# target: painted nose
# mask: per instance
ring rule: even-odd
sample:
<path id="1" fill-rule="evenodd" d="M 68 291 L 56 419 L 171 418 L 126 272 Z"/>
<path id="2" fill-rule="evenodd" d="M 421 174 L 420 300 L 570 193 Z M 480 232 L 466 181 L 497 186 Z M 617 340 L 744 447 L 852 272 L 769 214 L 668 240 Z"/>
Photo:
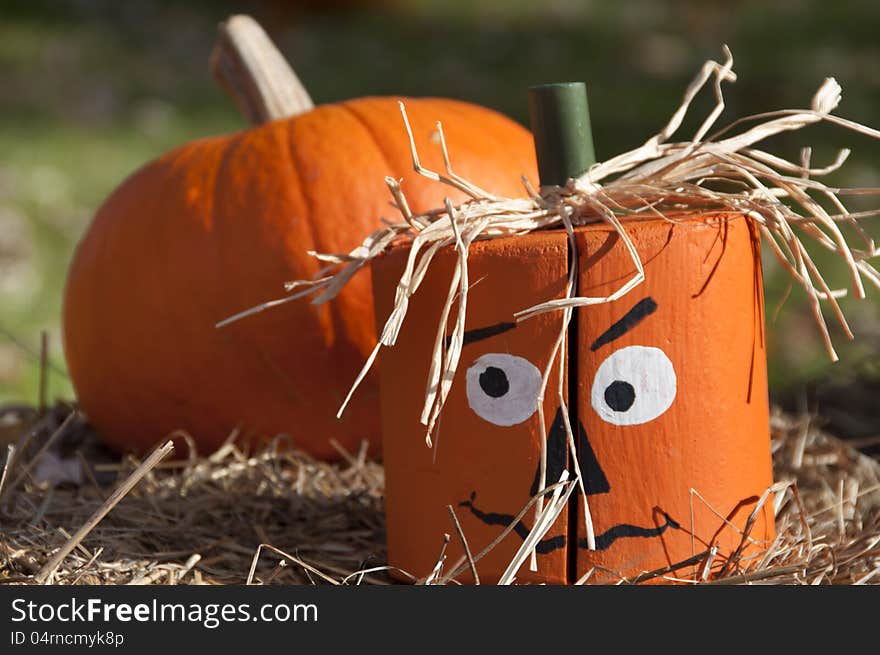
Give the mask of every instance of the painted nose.
<path id="1" fill-rule="evenodd" d="M 594 452 L 582 423 L 578 421 L 578 432 L 576 436 L 576 456 L 587 496 L 610 492 L 610 485 Z M 561 408 L 557 411 L 547 437 L 547 462 L 545 480 L 545 487 L 558 482 L 563 470 L 568 469 L 572 474 L 575 467 L 569 465 L 565 420 Z M 538 491 L 541 467 L 539 462 L 531 489 L 531 495 L 535 495 Z"/>

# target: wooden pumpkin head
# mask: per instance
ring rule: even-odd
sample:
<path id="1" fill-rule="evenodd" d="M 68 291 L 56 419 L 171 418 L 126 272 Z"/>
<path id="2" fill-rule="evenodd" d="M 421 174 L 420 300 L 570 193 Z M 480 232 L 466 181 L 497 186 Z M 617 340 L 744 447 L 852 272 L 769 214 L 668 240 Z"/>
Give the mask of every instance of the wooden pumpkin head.
<path id="1" fill-rule="evenodd" d="M 808 296 L 830 357 L 837 358 L 818 301 L 827 300 L 846 334 L 851 334 L 832 290 L 812 260 L 801 236 L 839 255 L 847 265 L 856 297 L 864 297 L 863 276 L 880 288 L 880 274 L 862 258 L 877 252 L 862 230 L 869 250 L 852 248 L 836 223 L 855 216 L 828 214 L 810 193 L 814 191 L 842 208 L 838 192 L 811 179 L 814 171 L 752 147 L 765 137 L 827 119 L 841 97 L 839 86 L 830 78 L 819 88 L 810 110 L 766 114 L 764 122 L 731 136 L 740 120 L 718 132 L 724 139 L 702 141 L 721 111 L 720 83 L 734 79 L 729 51 L 724 65 L 709 61 L 697 75 L 667 125 L 639 147 L 596 164 L 592 151 L 584 83 L 547 84 L 530 89 L 529 102 L 542 183 L 525 201 L 499 197 L 453 176 L 439 181 L 469 191 L 472 201 L 414 217 L 399 202 L 404 223 L 369 236 L 365 245 L 396 235 L 355 262 L 343 263 L 321 286 L 330 297 L 365 259 L 373 263 L 374 301 L 383 332 L 364 369 L 368 371 L 383 346 L 389 347 L 380 361 L 389 562 L 394 569 L 432 581 L 467 580 L 552 582 L 684 579 L 692 581 L 750 566 L 774 534 L 772 484 L 759 234 Z M 717 103 L 692 140 L 670 143 L 696 93 L 714 77 Z M 574 472 L 581 494 L 570 504 L 568 474 Z M 546 509 L 539 506 L 548 485 L 555 488 Z M 434 448 L 424 448 L 426 428 Z M 834 120 L 864 133 L 863 126 Z M 559 387 L 546 386 L 557 374 Z"/>
<path id="2" fill-rule="evenodd" d="M 202 450 L 214 450 L 237 426 L 252 434 L 289 433 L 298 446 L 319 457 L 337 457 L 330 440 L 354 450 L 365 437 L 378 444 L 377 388 L 372 377 L 342 422 L 333 416 L 375 338 L 368 274 L 358 275 L 333 305 L 288 304 L 218 330 L 215 323 L 278 295 L 285 281 L 311 278 L 321 267 L 307 252 L 348 252 L 390 212 L 384 177 L 401 178 L 413 211 L 426 211 L 448 196 L 464 199 L 414 174 L 396 97 L 358 99 L 323 106 L 231 135 L 193 141 L 163 156 L 132 175 L 106 200 L 80 243 L 70 268 L 64 299 L 63 330 L 67 362 L 81 407 L 111 446 L 124 450 L 144 450 L 175 429 L 190 432 Z M 460 101 L 441 99 L 406 99 L 415 140 L 431 151 L 425 165 L 442 167 L 441 154 L 430 144 L 437 139 L 436 121 L 442 117 L 447 139 L 455 144 L 460 172 L 504 193 L 521 194 L 520 175 L 535 173 L 534 155 L 529 131 L 494 111 Z"/>
<path id="3" fill-rule="evenodd" d="M 566 390 L 576 437 L 576 453 L 569 452 L 558 397 L 549 389 L 542 407 L 548 424 L 546 484 L 556 483 L 563 469 L 574 470 L 575 457 L 583 478 L 594 531 L 595 550 L 589 550 L 582 506 L 573 502 L 537 546 L 537 572 L 521 568 L 517 581 L 572 583 L 592 570 L 592 582 L 614 582 L 674 564 L 716 546 L 716 571 L 732 553 L 764 545 L 773 534 L 772 503 L 764 503 L 745 537 L 742 532 L 761 495 L 772 484 L 759 245 L 744 217 L 692 215 L 670 221 L 632 221 L 627 227 L 645 268 L 645 282 L 614 302 L 578 309 L 568 333 Z M 432 341 L 455 256 L 445 252 L 432 266 L 413 302 L 396 346 L 387 350 L 380 365 L 386 484 L 389 564 L 416 575 L 426 575 L 436 563 L 443 537 L 454 529 L 446 506 L 453 506 L 473 553 L 483 550 L 509 525 L 514 529 L 476 565 L 482 582 L 497 581 L 531 527 L 533 512 L 514 520 L 538 488 L 541 451 L 538 394 L 562 318 L 558 311 L 514 324 L 512 313 L 563 294 L 567 273 L 568 242 L 564 231 L 551 231 L 474 243 L 469 256 L 470 277 L 481 280 L 470 290 L 462 362 L 443 412 L 433 450 L 425 447 L 419 416 Z M 601 224 L 576 229 L 580 295 L 608 295 L 634 274 L 633 263 L 613 229 Z M 374 262 L 374 292 L 378 318 L 386 317 L 407 251 L 405 246 Z M 447 560 L 454 563 L 464 552 L 453 538 Z"/>

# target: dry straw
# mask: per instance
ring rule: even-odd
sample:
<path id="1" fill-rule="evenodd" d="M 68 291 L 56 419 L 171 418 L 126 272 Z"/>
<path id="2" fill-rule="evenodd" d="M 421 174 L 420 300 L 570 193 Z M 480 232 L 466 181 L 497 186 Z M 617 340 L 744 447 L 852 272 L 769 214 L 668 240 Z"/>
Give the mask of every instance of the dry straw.
<path id="1" fill-rule="evenodd" d="M 458 257 L 435 336 L 421 417 L 429 446 L 459 365 L 468 299 L 468 248 L 473 241 L 520 235 L 545 228 L 565 229 L 574 250 L 574 227 L 604 221 L 616 231 L 631 257 L 636 273 L 607 297 L 575 296 L 576 260 L 572 255 L 565 297 L 522 309 L 514 317 L 519 322 L 549 311 L 563 311 L 563 321 L 544 375 L 537 407 L 541 410 L 553 364 L 565 360 L 565 333 L 574 308 L 615 301 L 643 283 L 646 272 L 625 227 L 633 221 L 657 218 L 673 221 L 686 210 L 748 216 L 791 278 L 804 290 L 830 359 L 838 359 L 819 303 L 826 301 L 847 338 L 853 336 L 838 302 L 848 289 L 831 289 L 807 250 L 805 239 L 837 255 L 848 268 L 851 290 L 857 298 L 865 298 L 864 280 L 880 288 L 880 273 L 867 261 L 879 252 L 858 219 L 879 214 L 880 210 L 849 212 L 841 197 L 880 194 L 880 189 L 833 188 L 815 180 L 840 168 L 850 153 L 844 149 L 825 167 L 811 168 L 809 149 L 804 149 L 797 164 L 756 146 L 767 138 L 824 121 L 873 138 L 880 138 L 878 131 L 833 115 L 841 99 L 841 88 L 832 77 L 823 81 L 807 109 L 773 111 L 737 120 L 712 132 L 724 109 L 723 83 L 736 81 L 731 52 L 724 47 L 724 63 L 707 61 L 686 89 L 681 104 L 664 127 L 639 147 L 597 164 L 564 187 L 544 187 L 538 192 L 527 179 L 523 181 L 529 197 L 516 199 L 498 197 L 454 173 L 441 124 L 436 127 L 445 166 L 445 175 L 422 167 L 406 112 L 401 103 L 402 121 L 409 137 L 414 169 L 420 175 L 466 194 L 470 199 L 456 208 L 448 199 L 443 207 L 414 216 L 397 179 L 385 178 L 402 221 L 390 224 L 368 236 L 359 247 L 346 254 L 312 254 L 325 265 L 313 279 L 290 282 L 285 287 L 294 294 L 256 307 L 223 321 L 220 326 L 279 304 L 312 294 L 317 305 L 335 297 L 352 276 L 402 238 L 412 242 L 407 263 L 396 289 L 393 309 L 373 350 L 339 410 L 340 415 L 383 347 L 395 345 L 410 303 L 439 249 L 453 247 Z M 689 140 L 672 142 L 698 93 L 708 86 L 714 93 L 715 105 Z M 579 470 L 574 472 L 583 500 L 588 547 L 594 548 L 592 524 Z M 559 378 L 555 389 L 564 417 L 568 417 L 563 390 L 563 366 L 559 366 Z M 849 226 L 858 240 L 855 245 L 848 242 L 840 226 Z M 546 419 L 540 416 L 543 435 L 542 464 L 546 461 Z M 566 423 L 569 445 L 574 449 L 574 433 Z M 538 500 L 536 512 L 541 513 L 544 501 Z"/>
<path id="2" fill-rule="evenodd" d="M 55 584 L 388 584 L 382 516 L 383 475 L 381 465 L 366 458 L 366 448 L 337 464 L 315 461 L 277 440 L 252 453 L 232 441 L 210 457 L 182 451 L 183 460 L 159 462 L 133 486 L 124 485 L 148 463 L 129 458 L 109 462 L 93 449 L 95 434 L 89 433 L 78 448 L 86 474 L 84 483 L 51 486 L 28 475 L 0 504 L 0 583 L 36 584 L 49 565 Z M 722 561 L 710 544 L 695 543 L 693 557 L 630 578 L 608 571 L 605 578 L 629 585 L 665 579 L 694 584 L 857 584 L 880 583 L 880 464 L 820 430 L 814 417 L 773 414 L 770 422 L 777 493 L 773 503 L 778 534 L 774 542 Z M 33 460 L 70 411 L 60 407 L 37 426 L 14 409 L 0 408 L 0 424 L 18 424 L 18 435 L 31 434 L 32 445 L 0 465 L 12 478 L 33 469 Z M 493 542 L 456 562 L 439 561 L 429 580 L 399 571 L 398 576 L 416 583 L 449 584 L 468 569 L 481 570 L 483 559 L 537 503 L 534 498 Z M 548 519 L 574 486 L 568 480 L 546 488 Z M 76 416 L 61 439 L 63 447 L 86 426 Z M 591 570 L 578 582 L 587 584 L 597 573 Z M 506 580 L 516 582 L 517 573 L 512 566 Z M 456 520 L 450 517 L 449 533 L 454 536 Z M 106 516 L 96 524 L 92 519 L 98 512 Z M 116 504 L 105 514 L 109 497 Z M 748 528 L 739 532 L 749 539 Z"/>

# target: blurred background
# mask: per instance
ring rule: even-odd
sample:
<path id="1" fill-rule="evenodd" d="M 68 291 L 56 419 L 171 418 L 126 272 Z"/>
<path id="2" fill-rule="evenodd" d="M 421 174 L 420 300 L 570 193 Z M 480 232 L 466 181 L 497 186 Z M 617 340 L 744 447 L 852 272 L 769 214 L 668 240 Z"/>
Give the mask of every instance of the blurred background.
<path id="1" fill-rule="evenodd" d="M 880 3 L 782 0 L 776 2 L 508 0 L 340 0 L 224 2 L 166 2 L 159 0 L 0 0 L 0 403 L 37 401 L 41 330 L 49 332 L 51 347 L 50 397 L 72 398 L 60 343 L 60 306 L 65 273 L 76 243 L 99 204 L 132 171 L 155 156 L 190 139 L 244 129 L 245 122 L 210 77 L 207 64 L 218 22 L 233 13 L 251 13 L 267 28 L 318 104 L 373 94 L 455 97 L 495 108 L 526 124 L 525 87 L 539 82 L 581 80 L 588 82 L 597 155 L 601 160 L 634 147 L 658 130 L 678 105 L 684 87 L 707 58 L 721 59 L 721 44 L 731 46 L 740 82 L 727 87 L 727 119 L 773 109 L 806 107 L 824 77 L 835 76 L 845 91 L 838 115 L 880 127 Z M 772 259 L 765 258 L 772 398 L 790 409 L 815 408 L 839 435 L 864 439 L 880 434 L 880 304 L 848 301 L 844 305 L 858 339 L 851 343 L 832 325 L 842 362 L 830 365 L 803 296 L 796 289 L 776 315 L 789 280 Z M 854 149 L 849 163 L 828 184 L 880 187 L 880 144 L 825 125 L 774 140 L 773 150 L 797 161 L 801 146 L 812 145 L 814 165 L 827 165 L 841 146 Z M 847 275 L 836 261 L 819 257 L 830 282 L 845 286 Z M 708 96 L 694 109 L 702 117 L 713 102 Z"/>

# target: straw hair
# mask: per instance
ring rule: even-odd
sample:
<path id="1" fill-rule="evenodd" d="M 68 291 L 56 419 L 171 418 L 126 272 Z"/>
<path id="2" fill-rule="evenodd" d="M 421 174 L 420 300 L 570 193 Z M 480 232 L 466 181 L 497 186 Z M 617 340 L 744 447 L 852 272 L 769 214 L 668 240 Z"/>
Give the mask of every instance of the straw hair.
<path id="1" fill-rule="evenodd" d="M 847 338 L 853 337 L 838 301 L 848 289 L 831 289 L 804 246 L 808 240 L 839 256 L 848 268 L 851 292 L 858 298 L 865 298 L 865 281 L 880 288 L 880 273 L 867 261 L 879 253 L 858 220 L 880 213 L 880 209 L 851 214 L 841 197 L 880 194 L 879 188 L 846 189 L 830 187 L 815 179 L 840 169 L 850 153 L 844 148 L 828 166 L 811 167 L 807 150 L 798 164 L 754 146 L 769 137 L 824 121 L 878 139 L 880 131 L 832 115 L 841 100 L 841 88 L 832 77 L 822 83 L 807 109 L 773 111 L 737 120 L 709 135 L 724 108 L 722 84 L 735 81 L 732 55 L 726 47 L 724 64 L 709 60 L 686 89 L 682 102 L 666 125 L 640 147 L 597 164 L 564 187 L 545 187 L 538 191 L 524 178 L 529 198 L 500 198 L 454 173 L 442 127 L 438 122 L 438 135 L 446 169 L 444 174 L 422 168 L 404 106 L 401 102 L 403 126 L 409 136 L 415 173 L 466 193 L 471 199 L 456 208 L 450 203 L 421 215 L 413 215 L 397 180 L 386 179 L 394 203 L 404 221 L 390 224 L 367 237 L 359 247 L 346 254 L 312 254 L 326 265 L 314 279 L 290 282 L 285 287 L 295 294 L 258 306 L 222 322 L 221 326 L 281 302 L 312 294 L 314 303 L 324 303 L 335 297 L 353 275 L 402 237 L 412 242 L 408 262 L 398 283 L 393 310 L 382 331 L 367 370 L 381 347 L 394 345 L 406 315 L 410 298 L 416 291 L 438 249 L 453 246 L 460 254 L 443 317 L 456 319 L 449 339 L 436 340 L 422 418 L 429 437 L 448 390 L 441 381 L 451 380 L 457 368 L 467 291 L 467 246 L 474 241 L 525 234 L 539 229 L 558 228 L 571 232 L 575 226 L 604 221 L 616 230 L 632 259 L 636 273 L 607 297 L 574 297 L 571 284 L 566 297 L 523 308 L 514 317 L 519 322 L 542 313 L 616 301 L 644 281 L 644 269 L 625 225 L 644 218 L 680 221 L 682 212 L 693 211 L 746 216 L 754 222 L 772 253 L 807 296 L 830 359 L 838 359 L 819 302 L 826 302 Z M 707 84 L 713 89 L 716 104 L 689 141 L 668 142 L 680 127 L 695 97 Z M 839 224 L 850 226 L 858 237 L 858 244 L 848 243 Z"/>

